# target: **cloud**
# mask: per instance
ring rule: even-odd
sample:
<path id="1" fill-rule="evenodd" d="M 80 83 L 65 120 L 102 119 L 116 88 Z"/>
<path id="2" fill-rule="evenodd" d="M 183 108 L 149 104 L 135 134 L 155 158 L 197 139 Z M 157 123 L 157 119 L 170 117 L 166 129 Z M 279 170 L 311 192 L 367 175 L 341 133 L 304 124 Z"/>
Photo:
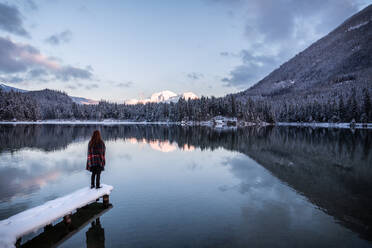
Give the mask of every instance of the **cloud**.
<path id="1" fill-rule="evenodd" d="M 116 85 L 117 87 L 128 88 L 132 86 L 133 84 L 133 82 L 131 81 L 129 81 L 125 83 L 117 83 Z"/>
<path id="2" fill-rule="evenodd" d="M 92 78 L 92 74 L 91 72 L 87 70 L 74 67 L 70 66 L 65 66 L 55 72 L 56 78 L 61 80 L 64 81 L 69 81 L 73 79 L 90 79 Z"/>
<path id="3" fill-rule="evenodd" d="M 229 73 L 229 77 L 222 78 L 222 81 L 226 83 L 226 86 L 234 86 L 240 88 L 240 87 L 245 88 L 248 82 L 256 82 L 270 72 L 272 67 L 274 67 L 277 63 L 278 57 L 258 55 L 254 56 L 250 52 L 246 50 L 242 50 L 238 56 L 241 57 L 243 64 L 236 67 Z"/>
<path id="4" fill-rule="evenodd" d="M 91 71 L 87 69 L 83 69 L 67 65 L 62 65 L 58 60 L 44 56 L 38 49 L 30 45 L 14 42 L 8 38 L 0 37 L 0 77 L 9 79 L 7 81 L 20 82 L 23 77 L 23 81 L 37 79 L 45 82 L 53 80 L 69 81 L 82 79 L 91 80 L 93 76 Z"/>
<path id="5" fill-rule="evenodd" d="M 220 56 L 227 57 L 231 54 L 228 52 L 220 52 Z"/>
<path id="6" fill-rule="evenodd" d="M 28 72 L 30 76 L 30 77 L 35 78 L 40 77 L 44 75 L 47 75 L 48 74 L 46 70 L 39 68 L 35 69 L 33 69 Z"/>
<path id="7" fill-rule="evenodd" d="M 288 0 L 284 1 L 272 0 L 228 1 L 222 0 L 209 1 L 209 3 L 218 4 L 226 9 L 226 11 L 233 11 L 235 20 L 243 20 L 242 33 L 247 40 L 246 47 L 240 52 L 241 64 L 232 69 L 228 76 L 221 80 L 229 86 L 234 86 L 240 88 L 246 88 L 252 85 L 283 63 L 338 26 L 347 18 L 358 11 L 362 7 L 357 1 L 347 0 L 315 0 L 311 1 L 303 0 Z M 220 53 L 221 56 L 226 57 L 233 56 L 231 52 L 225 51 Z"/>
<path id="8" fill-rule="evenodd" d="M 204 75 L 200 73 L 192 72 L 193 73 L 189 73 L 188 72 L 187 77 L 192 80 L 196 80 L 200 79 L 204 77 Z"/>
<path id="9" fill-rule="evenodd" d="M 70 30 L 66 30 L 62 32 L 57 34 L 52 35 L 45 39 L 44 41 L 49 44 L 54 46 L 59 45 L 63 43 L 69 43 L 72 37 L 72 32 Z"/>
<path id="10" fill-rule="evenodd" d="M 100 87 L 99 86 L 99 85 L 94 83 L 92 84 L 87 85 L 86 84 L 85 89 L 89 90 L 92 89 Z"/>
<path id="11" fill-rule="evenodd" d="M 30 37 L 29 33 L 24 29 L 22 20 L 21 15 L 17 7 L 8 5 L 3 3 L 0 3 L 0 30 L 1 30 L 14 34 L 26 37 Z"/>
<path id="12" fill-rule="evenodd" d="M 26 0 L 25 3 L 29 9 L 33 10 L 37 10 L 38 8 L 37 4 L 32 0 Z"/>

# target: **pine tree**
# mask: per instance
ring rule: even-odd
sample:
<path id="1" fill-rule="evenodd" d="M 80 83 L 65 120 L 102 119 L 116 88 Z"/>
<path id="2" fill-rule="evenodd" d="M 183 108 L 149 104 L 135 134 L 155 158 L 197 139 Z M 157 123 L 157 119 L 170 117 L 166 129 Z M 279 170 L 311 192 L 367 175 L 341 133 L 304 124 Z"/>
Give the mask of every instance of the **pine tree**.
<path id="1" fill-rule="evenodd" d="M 372 114 L 371 111 L 372 109 L 371 102 L 368 90 L 365 88 L 363 91 L 363 112 L 364 118 L 363 122 L 370 122 L 372 118 Z"/>
<path id="2" fill-rule="evenodd" d="M 339 97 L 338 110 L 338 112 L 339 118 L 341 122 L 345 122 L 346 114 L 345 107 L 343 99 L 343 97 L 341 94 Z"/>
<path id="3" fill-rule="evenodd" d="M 350 122 L 353 120 L 357 121 L 358 119 L 358 107 L 356 99 L 356 92 L 354 87 L 350 96 L 347 103 L 348 110 L 347 117 L 347 121 Z"/>

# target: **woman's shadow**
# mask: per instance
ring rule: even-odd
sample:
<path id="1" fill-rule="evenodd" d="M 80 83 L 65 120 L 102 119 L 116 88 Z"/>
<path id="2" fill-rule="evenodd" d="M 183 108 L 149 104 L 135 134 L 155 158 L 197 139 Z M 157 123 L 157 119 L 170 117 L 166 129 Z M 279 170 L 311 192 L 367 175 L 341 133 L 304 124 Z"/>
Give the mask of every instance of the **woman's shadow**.
<path id="1" fill-rule="evenodd" d="M 103 229 L 100 222 L 100 218 L 99 217 L 95 219 L 97 220 L 91 222 L 91 226 L 86 233 L 86 247 L 89 248 L 104 248 L 105 246 L 105 240 L 104 227 Z"/>

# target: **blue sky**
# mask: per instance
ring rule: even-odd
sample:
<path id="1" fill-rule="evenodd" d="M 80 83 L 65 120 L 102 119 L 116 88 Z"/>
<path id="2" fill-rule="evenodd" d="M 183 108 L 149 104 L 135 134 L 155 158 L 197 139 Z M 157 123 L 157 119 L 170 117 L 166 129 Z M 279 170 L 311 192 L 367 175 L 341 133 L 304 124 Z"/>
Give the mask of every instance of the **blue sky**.
<path id="1" fill-rule="evenodd" d="M 12 86 L 31 90 L 49 88 L 65 91 L 70 95 L 121 102 L 126 99 L 150 96 L 154 92 L 167 89 L 177 93 L 191 91 L 199 95 L 212 96 L 221 96 L 248 88 L 281 64 L 339 25 L 347 18 L 372 2 L 365 0 L 201 0 L 180 1 L 162 0 L 157 1 L 143 0 L 122 1 L 36 0 L 0 1 L 0 80 Z"/>

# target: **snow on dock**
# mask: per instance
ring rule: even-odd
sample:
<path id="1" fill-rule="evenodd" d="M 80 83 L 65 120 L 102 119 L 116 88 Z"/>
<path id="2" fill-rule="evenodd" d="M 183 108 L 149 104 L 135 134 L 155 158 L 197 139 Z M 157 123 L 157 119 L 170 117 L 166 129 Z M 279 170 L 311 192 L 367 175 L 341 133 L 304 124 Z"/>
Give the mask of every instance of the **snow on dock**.
<path id="1" fill-rule="evenodd" d="M 91 189 L 87 187 L 78 190 L 68 195 L 49 201 L 44 204 L 27 210 L 10 217 L 10 218 L 0 221 L 0 248 L 6 248 L 15 247 L 17 239 L 29 233 L 34 232 L 43 227 L 52 223 L 58 219 L 70 214 L 75 210 L 95 201 L 99 198 L 110 194 L 113 189 L 113 186 L 102 184 L 100 189 Z"/>

